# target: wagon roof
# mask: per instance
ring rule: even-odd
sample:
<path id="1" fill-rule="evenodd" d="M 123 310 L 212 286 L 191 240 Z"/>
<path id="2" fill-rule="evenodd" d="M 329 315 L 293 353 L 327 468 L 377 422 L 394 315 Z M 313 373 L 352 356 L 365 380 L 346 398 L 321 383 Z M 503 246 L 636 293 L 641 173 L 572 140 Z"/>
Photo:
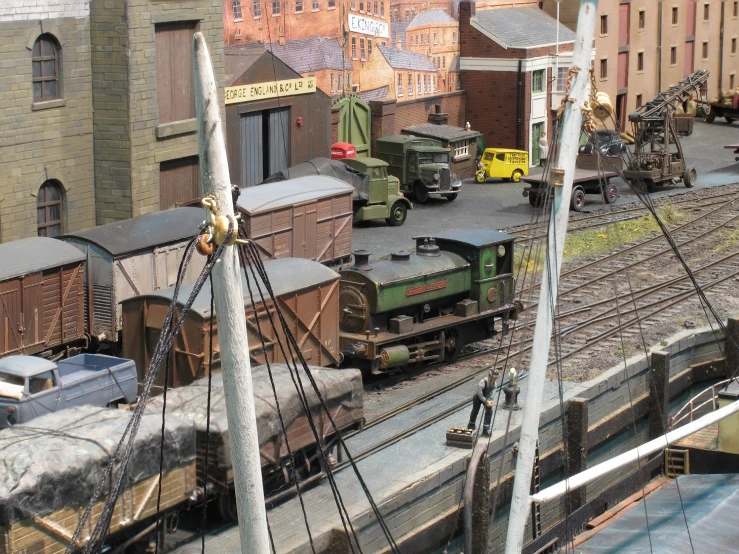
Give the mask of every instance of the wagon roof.
<path id="1" fill-rule="evenodd" d="M 201 208 L 193 207 L 183 207 L 140 216 L 117 222 L 99 226 L 82 231 L 66 234 L 61 238 L 73 238 L 93 243 L 115 256 L 126 254 L 195 237 L 198 233 L 198 226 L 205 219 L 204 212 Z"/>
<path id="2" fill-rule="evenodd" d="M 0 267 L 0 281 L 64 265 L 83 261 L 86 257 L 81 251 L 73 246 L 52 238 L 42 237 L 33 237 L 14 241 L 0 245 L 0 260 L 4 260 Z"/>
<path id="3" fill-rule="evenodd" d="M 467 244 L 477 247 L 481 247 L 508 241 L 514 240 L 516 236 L 503 232 L 494 230 L 470 228 L 468 229 L 454 229 L 438 233 L 414 237 L 415 240 L 427 238 L 431 238 Z"/>
<path id="4" fill-rule="evenodd" d="M 328 267 L 314 261 L 300 258 L 283 258 L 275 260 L 271 260 L 264 263 L 265 268 L 274 293 L 276 297 L 295 292 L 337 279 L 340 275 Z M 211 298 L 209 281 L 206 281 L 203 287 L 194 301 L 191 310 L 204 318 L 210 317 Z M 164 300 L 169 304 L 173 298 L 174 286 L 122 301 L 123 303 L 142 300 L 147 298 Z M 177 304 L 182 307 L 189 297 L 194 287 L 194 283 L 185 283 L 180 288 Z M 242 269 L 242 290 L 244 297 L 244 305 L 252 305 L 246 283 L 245 275 Z M 255 283 L 252 282 L 252 290 L 256 303 L 261 301 Z M 267 299 L 266 292 L 260 278 L 260 285 Z"/>
<path id="5" fill-rule="evenodd" d="M 15 375 L 21 377 L 29 377 L 46 371 L 50 371 L 57 368 L 57 364 L 49 360 L 33 356 L 13 355 L 0 359 L 0 372 Z"/>
<path id="6" fill-rule="evenodd" d="M 278 182 L 248 188 L 242 191 L 237 203 L 238 208 L 250 215 L 279 208 L 295 205 L 312 200 L 316 200 L 341 194 L 353 194 L 355 188 L 333 177 L 316 175 L 296 178 Z"/>

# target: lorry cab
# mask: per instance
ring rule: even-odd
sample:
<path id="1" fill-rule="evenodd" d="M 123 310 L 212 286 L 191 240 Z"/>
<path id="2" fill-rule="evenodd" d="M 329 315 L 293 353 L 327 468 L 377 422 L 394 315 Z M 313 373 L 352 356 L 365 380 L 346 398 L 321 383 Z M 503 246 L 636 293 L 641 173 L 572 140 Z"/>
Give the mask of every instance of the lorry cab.
<path id="1" fill-rule="evenodd" d="M 426 203 L 430 196 L 441 196 L 451 201 L 456 199 L 461 188 L 461 180 L 452 178 L 450 163 L 450 152 L 437 140 L 409 135 L 391 135 L 377 140 L 375 151 L 377 156 L 388 163 L 388 172 L 399 180 L 401 189 L 404 193 L 413 194 L 419 203 Z"/>
<path id="2" fill-rule="evenodd" d="M 410 201 L 406 199 L 400 189 L 400 184 L 397 178 L 388 174 L 388 162 L 376 158 L 365 157 L 361 158 L 348 158 L 340 160 L 351 168 L 368 175 L 368 191 L 360 191 L 359 196 L 360 202 L 355 202 L 354 221 L 384 218 L 390 226 L 398 226 L 403 224 L 407 216 L 407 210 L 414 208 Z"/>
<path id="3" fill-rule="evenodd" d="M 502 148 L 486 148 L 478 165 L 478 169 L 476 173 L 476 181 L 479 183 L 484 183 L 490 178 L 500 178 L 508 181 L 519 182 L 521 178 L 528 175 L 529 171 L 529 155 L 527 151 Z"/>

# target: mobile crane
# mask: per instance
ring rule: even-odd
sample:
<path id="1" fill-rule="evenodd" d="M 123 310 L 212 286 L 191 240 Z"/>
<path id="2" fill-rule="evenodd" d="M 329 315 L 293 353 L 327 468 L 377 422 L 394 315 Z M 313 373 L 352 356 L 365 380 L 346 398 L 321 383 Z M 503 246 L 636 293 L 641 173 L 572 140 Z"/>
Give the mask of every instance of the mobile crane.
<path id="1" fill-rule="evenodd" d="M 682 181 L 686 187 L 694 186 L 696 179 L 696 171 L 694 167 L 687 167 L 678 134 L 674 116 L 679 107 L 693 95 L 700 96 L 701 89 L 708 79 L 709 74 L 708 70 L 698 70 L 642 106 L 629 115 L 635 141 L 634 152 L 623 175 L 634 185 L 644 183 L 648 192 L 654 192 L 657 185 Z"/>

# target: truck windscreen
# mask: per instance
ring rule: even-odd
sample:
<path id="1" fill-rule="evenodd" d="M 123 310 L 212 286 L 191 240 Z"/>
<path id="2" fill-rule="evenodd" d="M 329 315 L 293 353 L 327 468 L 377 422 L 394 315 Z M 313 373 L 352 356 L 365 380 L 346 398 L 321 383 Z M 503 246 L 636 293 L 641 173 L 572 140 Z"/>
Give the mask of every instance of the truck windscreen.
<path id="1" fill-rule="evenodd" d="M 422 152 L 424 153 L 419 153 L 419 163 L 421 164 L 444 163 L 448 163 L 448 152 L 435 152 L 431 153 L 427 152 Z"/>

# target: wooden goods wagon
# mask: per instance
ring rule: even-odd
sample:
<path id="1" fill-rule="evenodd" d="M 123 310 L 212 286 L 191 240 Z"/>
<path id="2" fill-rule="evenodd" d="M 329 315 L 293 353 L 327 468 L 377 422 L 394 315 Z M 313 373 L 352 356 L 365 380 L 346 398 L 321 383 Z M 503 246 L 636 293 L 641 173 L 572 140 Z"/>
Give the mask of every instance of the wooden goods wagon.
<path id="1" fill-rule="evenodd" d="M 338 333 L 339 301 L 339 274 L 327 267 L 310 260 L 295 258 L 284 258 L 265 262 L 265 267 L 279 306 L 307 362 L 312 365 L 327 366 L 339 364 Z M 176 338 L 170 356 L 169 387 L 177 387 L 186 385 L 205 375 L 208 367 L 210 331 L 213 327 L 213 367 L 219 367 L 220 359 L 216 320 L 211 310 L 210 284 L 207 280 L 204 286 L 196 298 Z M 140 382 L 148 368 L 173 296 L 174 287 L 124 300 L 123 305 L 123 333 L 122 356 L 136 361 Z M 253 282 L 252 287 L 256 305 L 251 303 L 245 276 L 242 271 L 242 287 L 252 363 L 285 362 L 280 343 L 287 347 L 274 304 L 268 298 L 266 305 L 261 302 Z M 176 318 L 192 291 L 193 284 L 181 286 L 177 304 Z M 155 385 L 155 392 L 162 392 L 165 372 L 161 369 Z M 260 328 L 265 338 L 265 349 L 263 349 L 257 332 Z M 273 332 L 271 320 L 279 332 Z"/>
<path id="2" fill-rule="evenodd" d="M 38 418 L 27 426 L 23 424 L 4 430 L 0 439 L 0 465 L 8 469 L 0 486 L 0 554 L 62 554 L 70 542 L 102 473 L 117 442 L 130 420 L 131 412 L 120 410 L 80 406 Z M 159 447 L 162 433 L 161 412 L 146 411 L 134 443 L 135 453 L 130 462 L 121 493 L 114 509 L 107 541 L 108 546 L 114 546 L 141 531 L 143 526 L 151 525 L 156 514 L 159 485 Z M 160 513 L 165 516 L 169 510 L 177 510 L 194 497 L 196 485 L 195 429 L 191 421 L 168 417 L 165 429 L 164 462 L 162 479 Z M 100 517 L 106 498 L 104 494 L 94 506 L 77 546 L 83 548 Z"/>
<path id="3" fill-rule="evenodd" d="M 248 236 L 256 242 L 264 260 L 289 257 L 304 258 L 331 265 L 340 264 L 350 259 L 352 248 L 353 187 L 332 177 L 318 176 L 296 178 L 244 189 L 236 204 L 244 219 Z"/>
<path id="4" fill-rule="evenodd" d="M 128 298 L 175 285 L 178 269 L 187 244 L 199 231 L 198 225 L 206 218 L 202 208 L 188 207 L 162 211 L 65 235 L 59 238 L 83 251 L 88 262 L 85 278 L 89 295 L 88 303 L 90 334 L 103 341 L 117 343 L 122 322 L 120 302 Z M 194 255 L 185 275 L 185 281 L 195 280 L 205 263 L 205 257 Z"/>
<path id="5" fill-rule="evenodd" d="M 75 248 L 52 238 L 33 237 L 0 245 L 0 338 L 0 356 L 11 354 L 36 354 L 46 351 L 52 352 L 66 345 L 82 344 L 85 338 L 84 283 L 84 254 Z"/>

